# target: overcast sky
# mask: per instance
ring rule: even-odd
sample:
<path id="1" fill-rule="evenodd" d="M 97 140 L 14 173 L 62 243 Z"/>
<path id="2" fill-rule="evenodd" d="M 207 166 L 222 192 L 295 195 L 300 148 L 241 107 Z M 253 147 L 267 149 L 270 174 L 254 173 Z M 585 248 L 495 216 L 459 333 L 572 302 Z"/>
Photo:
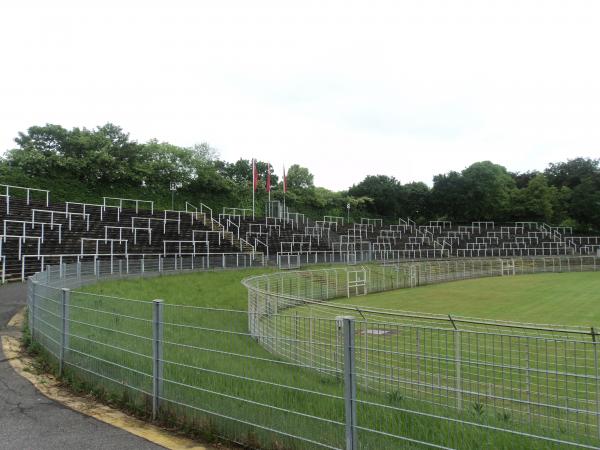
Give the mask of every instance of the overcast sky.
<path id="1" fill-rule="evenodd" d="M 140 142 L 153 138 L 184 146 L 205 141 L 217 149 L 224 160 L 255 157 L 272 163 L 279 173 L 283 164 L 299 163 L 314 172 L 316 185 L 343 190 L 371 173 L 394 176 L 402 182 L 423 181 L 430 184 L 433 175 L 465 167 L 478 160 L 489 159 L 515 171 L 542 169 L 549 163 L 579 156 L 600 157 L 600 1 L 482 1 L 267 1 L 33 1 L 0 2 L 0 150 L 11 148 L 18 131 L 46 123 L 89 128 L 112 121 Z"/>

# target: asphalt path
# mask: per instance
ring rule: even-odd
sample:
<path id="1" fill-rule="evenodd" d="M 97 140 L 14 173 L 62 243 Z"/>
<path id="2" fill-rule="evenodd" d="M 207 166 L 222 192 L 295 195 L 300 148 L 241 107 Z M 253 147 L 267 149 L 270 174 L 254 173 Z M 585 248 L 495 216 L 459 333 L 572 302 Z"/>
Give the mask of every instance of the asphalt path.
<path id="1" fill-rule="evenodd" d="M 5 357 L 0 346 L 0 448 L 8 450 L 68 449 L 159 449 L 164 448 L 131 434 L 65 407 L 41 395 L 30 382 L 20 376 L 14 371 Z M 6 326 L 11 317 L 26 303 L 26 285 L 22 283 L 10 283 L 0 287 L 0 335 L 15 334 L 17 330 L 12 330 Z"/>

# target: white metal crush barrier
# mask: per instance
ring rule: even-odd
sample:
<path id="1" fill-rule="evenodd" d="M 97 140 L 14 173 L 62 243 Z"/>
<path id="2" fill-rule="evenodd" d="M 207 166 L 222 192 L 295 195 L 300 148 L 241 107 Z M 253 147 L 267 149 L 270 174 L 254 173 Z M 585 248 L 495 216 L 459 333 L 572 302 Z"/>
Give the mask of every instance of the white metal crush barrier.
<path id="1" fill-rule="evenodd" d="M 25 191 L 26 197 L 26 204 L 30 206 L 32 193 L 40 192 L 45 195 L 45 203 L 47 208 L 49 205 L 49 201 L 50 191 L 42 189 L 31 188 L 27 187 L 17 186 L 4 184 L 0 184 L 0 188 L 4 188 L 4 194 L 0 194 L 1 197 L 5 197 L 6 207 L 6 214 L 9 215 L 10 213 L 10 205 L 11 191 Z"/>

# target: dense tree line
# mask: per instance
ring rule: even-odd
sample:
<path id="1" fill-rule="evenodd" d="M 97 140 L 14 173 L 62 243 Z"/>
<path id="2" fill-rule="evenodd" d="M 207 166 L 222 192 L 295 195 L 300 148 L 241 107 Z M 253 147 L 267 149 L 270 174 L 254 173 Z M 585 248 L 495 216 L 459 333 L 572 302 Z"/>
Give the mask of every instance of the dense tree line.
<path id="1" fill-rule="evenodd" d="M 252 168 L 250 160 L 243 159 L 233 162 L 222 161 L 215 149 L 204 143 L 187 148 L 153 140 L 145 143 L 135 142 L 120 128 L 110 123 L 93 129 L 75 128 L 68 130 L 58 125 L 33 126 L 15 139 L 16 147 L 7 151 L 0 161 L 0 182 L 50 189 L 55 199 L 94 201 L 104 195 L 156 199 L 159 206 L 170 207 L 169 182 L 174 181 L 182 183 L 175 200 L 180 208 L 184 201 L 201 202 L 219 209 L 223 206 L 249 207 L 251 203 Z M 600 160 L 579 158 L 552 164 L 542 172 L 510 173 L 502 166 L 487 161 L 477 162 L 459 172 L 452 171 L 434 176 L 432 188 L 421 182 L 403 184 L 395 178 L 382 175 L 370 175 L 347 191 L 335 192 L 314 185 L 313 176 L 307 168 L 294 164 L 288 168 L 286 202 L 290 207 L 318 218 L 325 214 L 346 216 L 348 203 L 353 217 L 380 216 L 393 220 L 399 217 L 411 217 L 419 221 L 440 218 L 460 222 L 476 220 L 510 221 L 515 220 L 531 220 L 575 226 L 580 232 L 600 232 Z M 264 187 L 267 162 L 257 161 L 261 187 L 256 196 L 261 208 L 267 198 Z M 283 200 L 282 179 L 271 173 L 272 199 Z"/>
<path id="2" fill-rule="evenodd" d="M 102 196 L 114 196 L 134 198 L 152 198 L 162 207 L 171 207 L 170 181 L 182 184 L 176 195 L 176 206 L 183 207 L 185 200 L 195 204 L 202 202 L 218 210 L 222 207 L 250 207 L 252 200 L 252 165 L 249 159 L 240 159 L 232 163 L 219 159 L 217 151 L 205 143 L 186 148 L 155 140 L 144 143 L 135 142 L 119 127 L 109 124 L 92 129 L 78 128 L 67 130 L 60 125 L 33 126 L 16 138 L 16 147 L 7 151 L 0 160 L 0 183 L 50 189 L 54 199 L 95 202 Z M 296 208 L 306 208 L 316 216 L 337 209 L 342 210 L 348 200 L 357 205 L 356 199 L 347 199 L 345 195 L 314 186 L 312 174 L 306 168 L 292 164 L 287 170 L 288 204 Z M 260 175 L 256 206 L 263 211 L 267 196 L 265 189 L 267 162 L 257 161 L 257 169 Z M 283 200 L 282 182 L 271 167 L 272 200 Z"/>
<path id="3" fill-rule="evenodd" d="M 514 221 L 540 221 L 571 226 L 582 232 L 600 232 L 600 160 L 577 158 L 566 162 L 552 163 L 544 172 L 511 173 L 501 166 L 488 161 L 476 162 L 460 172 L 452 171 L 434 176 L 432 189 L 422 183 L 402 184 L 391 176 L 369 176 L 349 190 L 350 195 L 366 195 L 374 200 L 367 206 L 371 212 L 388 217 L 411 216 L 421 220 L 432 218 L 448 219 L 457 222 L 469 222 L 473 220 Z"/>

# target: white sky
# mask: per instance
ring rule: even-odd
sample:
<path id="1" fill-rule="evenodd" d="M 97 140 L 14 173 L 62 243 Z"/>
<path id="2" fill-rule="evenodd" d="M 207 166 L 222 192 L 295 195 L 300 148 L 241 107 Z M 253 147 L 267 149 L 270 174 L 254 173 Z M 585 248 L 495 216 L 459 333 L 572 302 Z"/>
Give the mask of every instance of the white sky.
<path id="1" fill-rule="evenodd" d="M 90 128 L 110 121 L 121 126 L 140 142 L 154 137 L 185 147 L 204 140 L 218 149 L 223 160 L 255 157 L 272 163 L 280 173 L 282 164 L 299 163 L 314 172 L 316 185 L 343 190 L 370 173 L 392 175 L 402 182 L 417 181 L 431 182 L 432 175 L 461 169 L 478 160 L 488 159 L 517 171 L 546 168 L 547 163 L 581 156 L 600 157 L 600 1 L 482 1 L 281 1 L 20 1 L 0 2 L 0 150 L 12 148 L 15 135 L 31 126 L 49 123 Z"/>

